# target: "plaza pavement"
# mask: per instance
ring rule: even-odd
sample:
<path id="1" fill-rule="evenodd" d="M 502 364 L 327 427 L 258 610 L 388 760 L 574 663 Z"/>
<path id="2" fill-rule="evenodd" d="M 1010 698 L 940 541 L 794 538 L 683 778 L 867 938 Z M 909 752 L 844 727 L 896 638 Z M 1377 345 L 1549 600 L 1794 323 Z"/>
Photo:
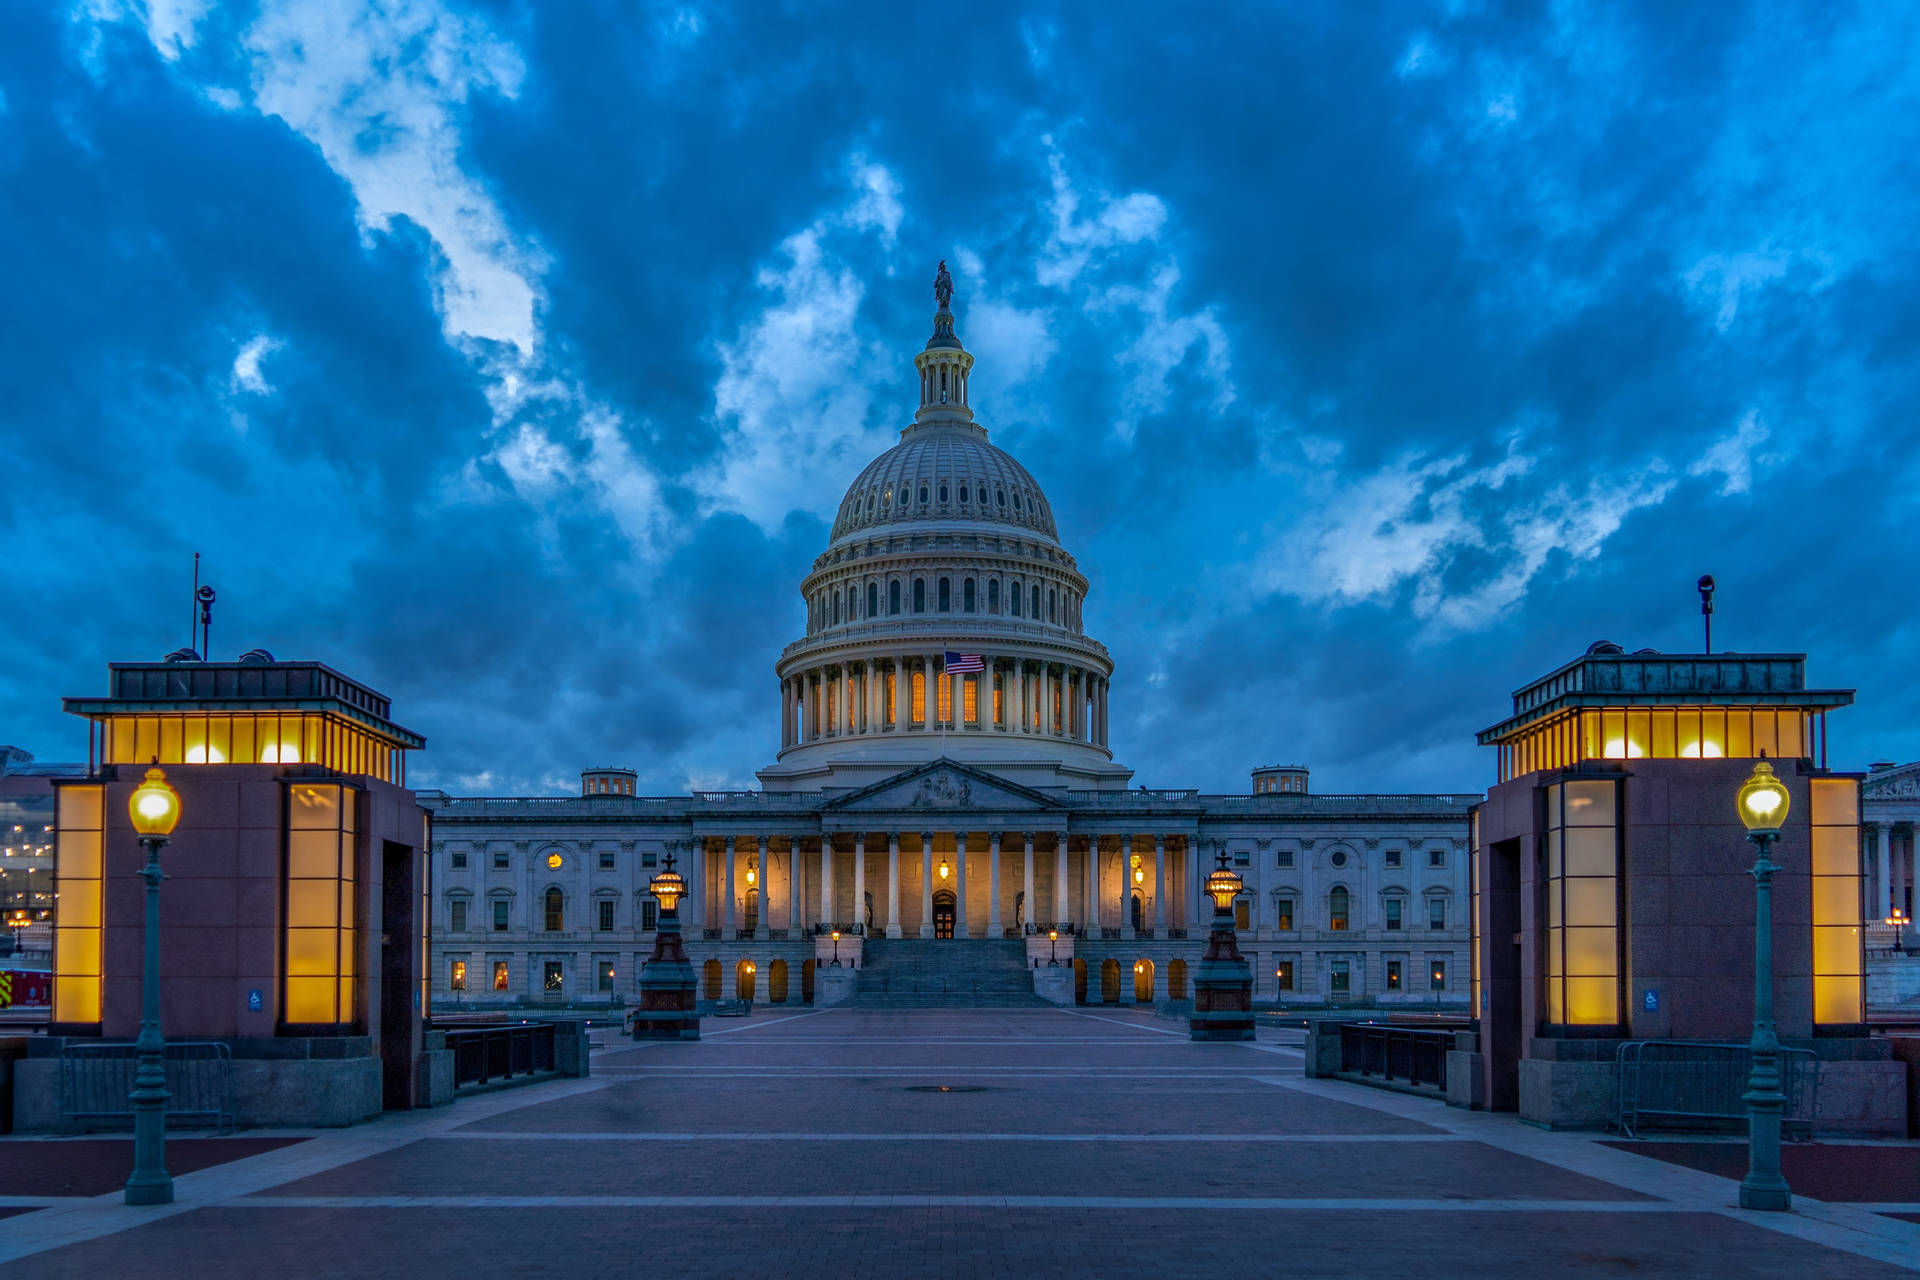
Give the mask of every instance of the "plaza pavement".
<path id="1" fill-rule="evenodd" d="M 0 1276 L 356 1276 L 713 1274 L 758 1277 L 981 1276 L 1086 1273 L 1121 1276 L 1583 1275 L 1880 1276 L 1920 1269 L 1920 1225 L 1898 1218 L 1920 1204 L 1841 1205 L 1801 1198 L 1790 1215 L 1749 1214 L 1734 1207 L 1734 1181 L 1579 1135 L 1553 1134 L 1430 1101 L 1303 1077 L 1298 1032 L 1264 1030 L 1258 1044 L 1191 1044 L 1182 1025 L 1139 1012 L 1040 1010 L 763 1012 L 746 1021 L 708 1020 L 700 1044 L 613 1044 L 594 1054 L 593 1076 L 464 1098 L 448 1109 L 399 1115 L 272 1149 L 257 1133 L 225 1163 L 209 1141 L 166 1209 L 126 1209 L 118 1195 L 0 1195 Z M 0 1141 L 0 1185 L 32 1184 L 31 1161 L 56 1164 L 60 1141 Z"/>

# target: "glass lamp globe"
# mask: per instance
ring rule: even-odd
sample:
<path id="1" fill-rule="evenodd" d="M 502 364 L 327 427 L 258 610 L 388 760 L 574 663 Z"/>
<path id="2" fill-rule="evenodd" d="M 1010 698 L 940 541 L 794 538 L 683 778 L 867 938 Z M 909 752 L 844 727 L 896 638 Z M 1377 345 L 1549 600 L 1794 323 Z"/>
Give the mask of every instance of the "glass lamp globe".
<path id="1" fill-rule="evenodd" d="M 148 769 L 143 783 L 132 792 L 129 798 L 129 815 L 136 832 L 142 837 L 165 837 L 171 834 L 178 821 L 180 806 L 178 794 L 167 781 L 164 773 L 157 765 Z"/>
<path id="2" fill-rule="evenodd" d="M 1244 887 L 1243 879 L 1227 867 L 1226 854 L 1220 854 L 1219 865 L 1208 877 L 1204 885 L 1204 891 L 1213 901 L 1218 912 L 1225 913 L 1231 910 L 1232 903 Z"/>
<path id="3" fill-rule="evenodd" d="M 659 900 L 663 912 L 675 912 L 677 903 L 686 893 L 686 881 L 673 867 L 673 858 L 669 856 L 665 870 L 650 880 L 649 891 Z"/>
<path id="4" fill-rule="evenodd" d="M 1788 789 L 1774 774 L 1772 767 L 1764 758 L 1756 764 L 1752 773 L 1741 787 L 1737 796 L 1737 807 L 1740 818 L 1750 833 L 1776 835 L 1784 824 L 1790 804 Z"/>

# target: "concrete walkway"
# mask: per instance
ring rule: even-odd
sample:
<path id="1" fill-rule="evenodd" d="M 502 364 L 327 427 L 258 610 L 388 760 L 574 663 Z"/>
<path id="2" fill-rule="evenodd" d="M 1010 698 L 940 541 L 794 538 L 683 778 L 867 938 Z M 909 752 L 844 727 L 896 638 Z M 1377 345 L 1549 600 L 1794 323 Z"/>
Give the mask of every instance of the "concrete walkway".
<path id="1" fill-rule="evenodd" d="M 1151 1276 L 1559 1274 L 1878 1276 L 1920 1269 L 1920 1226 L 1893 1216 L 1911 1203 L 1860 1207 L 1802 1199 L 1790 1215 L 1747 1214 L 1734 1207 L 1734 1181 L 1600 1142 L 1302 1074 L 1297 1032 L 1266 1032 L 1256 1045 L 1192 1045 L 1181 1025 L 1138 1013 L 1051 1010 L 833 1011 L 708 1022 L 702 1043 L 611 1047 L 595 1054 L 594 1076 L 463 1100 L 447 1110 L 395 1116 L 179 1175 L 175 1206 L 131 1211 L 117 1197 L 0 1197 L 0 1276 L 290 1275 L 391 1276 L 549 1272 L 577 1277 L 648 1272 L 782 1276 L 1037 1275 L 1072 1272 Z M 0 1141 L 0 1168 L 53 1144 Z"/>

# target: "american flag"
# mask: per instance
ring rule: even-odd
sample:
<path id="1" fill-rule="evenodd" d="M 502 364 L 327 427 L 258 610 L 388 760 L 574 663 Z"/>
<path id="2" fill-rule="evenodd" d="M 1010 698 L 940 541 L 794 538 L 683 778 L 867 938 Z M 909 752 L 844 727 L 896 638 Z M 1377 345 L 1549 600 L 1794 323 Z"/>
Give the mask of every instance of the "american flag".
<path id="1" fill-rule="evenodd" d="M 966 654 L 947 651 L 944 655 L 945 671 L 950 674 L 980 673 L 984 671 L 983 656 L 976 653 Z"/>

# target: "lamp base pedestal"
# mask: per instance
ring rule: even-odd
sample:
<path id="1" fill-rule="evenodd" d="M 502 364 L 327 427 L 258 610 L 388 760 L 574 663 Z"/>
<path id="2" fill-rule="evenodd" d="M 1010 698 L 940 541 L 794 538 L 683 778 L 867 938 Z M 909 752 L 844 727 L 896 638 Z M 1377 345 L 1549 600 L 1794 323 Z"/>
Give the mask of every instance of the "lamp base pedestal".
<path id="1" fill-rule="evenodd" d="M 1205 954 L 1196 967 L 1194 982 L 1194 1008 L 1189 1017 L 1190 1039 L 1197 1041 L 1250 1041 L 1256 1038 L 1252 1009 L 1252 976 L 1249 962 L 1239 953 L 1231 915 L 1217 915 Z"/>
<path id="2" fill-rule="evenodd" d="M 654 950 L 643 969 L 640 981 L 640 1007 L 633 1018 L 633 1037 L 637 1040 L 672 1040 L 695 1041 L 700 1040 L 696 975 L 683 947 L 676 913 L 661 913 Z"/>

